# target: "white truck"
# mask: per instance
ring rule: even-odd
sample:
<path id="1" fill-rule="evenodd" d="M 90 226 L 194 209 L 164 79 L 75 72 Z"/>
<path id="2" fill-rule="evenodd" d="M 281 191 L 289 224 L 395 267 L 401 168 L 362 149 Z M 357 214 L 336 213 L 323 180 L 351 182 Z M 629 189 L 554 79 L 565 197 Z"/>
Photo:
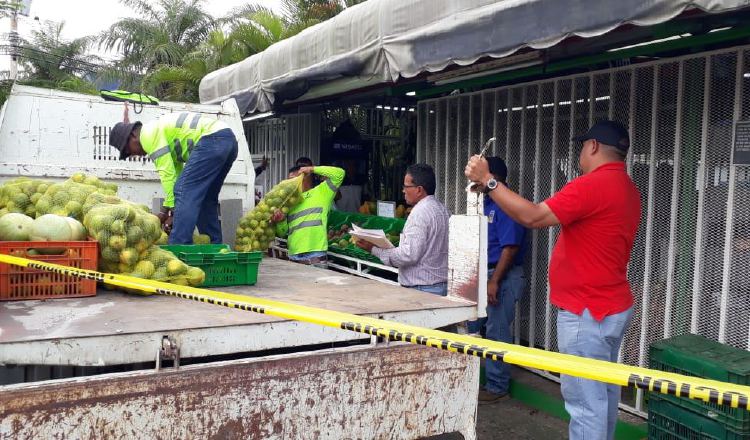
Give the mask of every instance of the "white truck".
<path id="1" fill-rule="evenodd" d="M 101 289 L 95 297 L 33 301 L 0 302 L 0 438 L 242 438 L 309 439 L 367 438 L 410 439 L 453 433 L 446 438 L 474 439 L 480 362 L 475 358 L 412 345 L 380 342 L 362 334 L 163 296 L 142 297 Z M 110 125 L 122 118 L 123 105 L 88 96 L 16 85 L 0 116 L 0 179 L 24 176 L 61 181 L 79 170 L 119 184 L 121 197 L 146 204 L 161 195 L 157 176 L 148 160 L 120 161 L 106 141 Z M 467 299 L 484 281 L 477 276 L 485 271 L 479 256 L 482 216 L 456 216 L 450 225 L 464 236 L 451 238 L 453 265 L 447 298 L 366 279 L 271 258 L 261 261 L 257 285 L 230 287 L 222 290 L 436 328 L 461 323 L 477 317 L 478 303 Z M 231 101 L 218 106 L 165 103 L 157 107 L 144 106 L 142 114 L 130 116 L 148 120 L 166 112 L 190 110 L 215 115 L 229 123 L 240 139 L 240 153 L 219 199 L 240 199 L 244 209 L 252 207 L 254 174 L 236 105 Z M 466 247 L 476 238 L 476 248 Z"/>
<path id="2" fill-rule="evenodd" d="M 108 144 L 109 129 L 117 122 L 123 120 L 123 103 L 106 101 L 101 97 L 33 87 L 15 85 L 0 115 L 0 182 L 12 178 L 22 176 L 53 181 L 65 180 L 74 173 L 81 172 L 118 184 L 120 197 L 152 207 L 154 200 L 162 198 L 163 193 L 158 176 L 150 159 L 143 157 L 119 161 L 119 152 Z M 222 227 L 226 243 L 233 243 L 237 220 L 244 211 L 254 206 L 254 183 L 255 175 L 240 116 L 234 100 L 229 100 L 219 105 L 205 105 L 184 103 L 164 102 L 157 106 L 152 105 L 136 106 L 140 113 L 136 114 L 131 103 L 130 120 L 150 121 L 168 113 L 188 111 L 206 114 L 226 122 L 236 134 L 239 144 L 238 156 L 226 180 L 219 197 L 222 202 Z"/>

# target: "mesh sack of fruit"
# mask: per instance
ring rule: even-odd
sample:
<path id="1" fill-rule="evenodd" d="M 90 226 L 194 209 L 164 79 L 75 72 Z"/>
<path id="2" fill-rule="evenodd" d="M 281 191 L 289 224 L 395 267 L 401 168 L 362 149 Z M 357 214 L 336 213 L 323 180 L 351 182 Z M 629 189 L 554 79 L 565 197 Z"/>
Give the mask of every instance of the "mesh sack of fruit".
<path id="1" fill-rule="evenodd" d="M 98 177 L 91 175 L 87 175 L 84 173 L 79 172 L 72 175 L 69 180 L 73 182 L 78 183 L 95 186 L 99 189 L 101 193 L 112 195 L 116 195 L 119 188 L 115 183 L 102 182 Z"/>
<path id="2" fill-rule="evenodd" d="M 272 188 L 262 199 L 253 210 L 249 211 L 240 221 L 236 233 L 235 249 L 242 252 L 257 251 L 266 251 L 275 237 L 275 227 L 271 221 L 274 211 L 279 210 L 285 215 L 296 205 L 302 201 L 302 188 L 303 176 L 299 175 L 295 178 L 284 180 Z"/>
<path id="3" fill-rule="evenodd" d="M 110 273 L 123 274 L 140 278 L 168 282 L 176 284 L 197 286 L 203 283 L 205 275 L 201 269 L 188 266 L 170 252 L 163 250 L 155 245 L 165 238 L 159 219 L 148 211 L 146 207 L 125 201 L 113 196 L 105 196 L 93 193 L 86 204 L 84 222 L 91 236 L 98 240 L 100 249 L 99 270 Z"/>
<path id="4" fill-rule="evenodd" d="M 84 225 L 91 236 L 99 242 L 102 268 L 108 272 L 117 273 L 128 273 L 132 271 L 142 254 L 161 237 L 161 225 L 158 217 L 145 211 L 138 206 L 113 196 L 92 195 L 85 205 Z"/>
<path id="5" fill-rule="evenodd" d="M 88 176 L 82 173 L 76 173 L 69 179 L 64 182 L 50 185 L 46 191 L 37 201 L 35 205 L 37 216 L 47 214 L 53 214 L 72 217 L 83 222 L 84 212 L 84 205 L 91 194 L 98 193 L 105 196 L 115 196 L 118 189 L 117 184 L 101 182 L 96 176 Z"/>
<path id="6" fill-rule="evenodd" d="M 174 284 L 189 286 L 200 286 L 205 280 L 205 274 L 203 270 L 199 268 L 190 266 L 178 259 L 173 253 L 163 249 L 158 246 L 151 246 L 143 254 L 129 275 L 141 278 L 167 282 Z"/>
<path id="7" fill-rule="evenodd" d="M 22 177 L 7 182 L 0 187 L 0 216 L 9 213 L 21 213 L 33 218 L 37 216 L 37 211 L 35 205 L 47 190 L 50 184 L 49 182 Z"/>

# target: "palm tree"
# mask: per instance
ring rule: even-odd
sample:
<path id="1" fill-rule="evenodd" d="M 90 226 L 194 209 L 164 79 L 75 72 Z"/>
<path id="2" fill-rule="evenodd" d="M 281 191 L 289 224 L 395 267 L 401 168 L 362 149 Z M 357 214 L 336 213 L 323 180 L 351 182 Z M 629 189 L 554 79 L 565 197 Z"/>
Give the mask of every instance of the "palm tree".
<path id="1" fill-rule="evenodd" d="M 144 79 L 144 88 L 147 92 L 157 94 L 160 98 L 198 101 L 198 87 L 203 76 L 222 67 L 238 62 L 253 54 L 261 52 L 275 43 L 296 34 L 312 23 L 300 23 L 292 25 L 283 17 L 266 8 L 253 5 L 248 5 L 237 9 L 218 22 L 229 28 L 227 32 L 218 29 L 211 32 L 206 40 L 195 50 L 185 55 L 179 66 L 163 64 L 152 70 Z"/>
<path id="2" fill-rule="evenodd" d="M 86 53 L 94 40 L 90 36 L 67 41 L 61 37 L 65 22 L 43 22 L 41 29 L 32 31 L 31 42 L 22 41 L 19 56 L 24 67 L 25 74 L 24 83 L 40 85 L 75 91 L 96 92 L 93 84 L 84 78 L 95 78 L 102 61 L 98 57 Z"/>
<path id="3" fill-rule="evenodd" d="M 244 46 L 246 51 L 246 56 L 261 52 L 273 44 L 295 35 L 304 29 L 319 22 L 302 20 L 291 21 L 284 16 L 277 14 L 269 9 L 254 5 L 249 5 L 238 8 L 222 20 L 229 25 L 229 38 Z"/>
<path id="4" fill-rule="evenodd" d="M 178 66 L 192 49 L 200 45 L 215 26 L 213 18 L 203 10 L 203 0 L 119 0 L 124 4 L 139 13 L 140 17 L 134 18 L 124 18 L 116 22 L 100 36 L 100 43 L 105 49 L 118 51 L 122 56 L 122 62 L 140 72 L 147 72 L 160 65 Z"/>
<path id="5" fill-rule="evenodd" d="M 282 7 L 285 17 L 289 21 L 294 23 L 303 22 L 322 22 L 335 16 L 341 12 L 347 7 L 362 3 L 367 0 L 344 0 L 343 2 L 339 0 L 282 0 Z"/>
<path id="6" fill-rule="evenodd" d="M 220 30 L 214 30 L 209 34 L 207 39 L 194 51 L 185 56 L 180 66 L 161 65 L 144 78 L 144 88 L 150 92 L 159 93 L 163 99 L 198 101 L 198 87 L 203 76 L 219 68 L 238 62 L 245 58 L 248 54 L 245 46 L 231 36 Z"/>

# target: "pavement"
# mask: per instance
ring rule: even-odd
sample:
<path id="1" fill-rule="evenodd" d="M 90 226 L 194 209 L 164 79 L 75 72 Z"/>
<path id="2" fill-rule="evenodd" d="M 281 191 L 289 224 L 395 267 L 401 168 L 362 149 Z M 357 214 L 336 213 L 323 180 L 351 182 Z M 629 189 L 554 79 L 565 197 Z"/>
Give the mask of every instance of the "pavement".
<path id="1" fill-rule="evenodd" d="M 507 397 L 491 404 L 479 405 L 477 417 L 477 440 L 498 440 L 513 439 L 517 440 L 548 439 L 568 439 L 568 422 L 558 418 L 527 405 L 519 400 Z M 546 392 L 559 394 L 559 385 L 535 375 L 523 369 L 513 368 L 511 375 L 514 381 L 519 381 L 536 388 L 542 388 Z"/>
<path id="2" fill-rule="evenodd" d="M 568 422 L 531 406 L 517 398 L 509 397 L 494 403 L 485 405 L 479 405 L 478 410 L 476 431 L 478 440 L 497 440 L 568 439 Z M 562 402 L 558 383 L 546 379 L 524 369 L 513 367 L 511 375 L 515 382 L 527 389 L 532 388 Z M 642 425 L 646 421 L 621 411 L 619 420 L 632 424 Z M 523 387 L 512 385 L 511 390 L 518 390 Z"/>

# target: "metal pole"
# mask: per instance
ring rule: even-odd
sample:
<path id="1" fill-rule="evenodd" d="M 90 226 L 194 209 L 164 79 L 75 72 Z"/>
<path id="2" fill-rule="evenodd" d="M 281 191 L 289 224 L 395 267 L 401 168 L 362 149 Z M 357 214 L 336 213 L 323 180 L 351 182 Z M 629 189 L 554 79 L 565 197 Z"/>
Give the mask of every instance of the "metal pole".
<path id="1" fill-rule="evenodd" d="M 534 134 L 536 141 L 534 148 L 534 203 L 539 203 L 539 184 L 541 163 L 542 147 L 540 138 L 542 131 L 542 114 L 543 110 L 542 91 L 544 84 L 539 84 L 537 89 L 536 104 L 536 125 Z M 536 300 L 536 284 L 539 276 L 538 272 L 539 262 L 539 230 L 535 229 L 531 231 L 531 276 L 529 305 L 530 303 L 533 311 Z M 517 305 L 516 316 L 516 344 L 520 343 L 521 332 L 520 327 L 520 309 L 521 305 L 519 301 Z M 533 328 L 536 323 L 533 313 L 529 313 L 529 333 L 531 336 L 534 332 Z M 528 340 L 533 341 L 530 336 Z"/>
<path id="2" fill-rule="evenodd" d="M 729 147 L 730 154 L 728 184 L 727 207 L 725 230 L 721 297 L 720 304 L 720 312 L 718 341 L 722 343 L 726 343 L 727 311 L 731 271 L 733 223 L 734 217 L 736 173 L 736 167 L 733 163 L 734 157 L 734 141 Z M 739 51 L 736 64 L 735 93 L 734 101 L 733 120 L 736 121 L 741 117 L 741 96 L 744 61 L 744 51 Z M 734 132 L 731 138 L 734 140 Z"/>
<path id="3" fill-rule="evenodd" d="M 673 173 L 671 203 L 670 226 L 668 249 L 667 276 L 666 285 L 666 296 L 664 312 L 664 327 L 663 338 L 669 338 L 672 334 L 672 314 L 673 302 L 675 294 L 674 289 L 677 237 L 677 227 L 679 207 L 680 175 L 682 156 L 682 128 L 683 108 L 684 78 L 684 62 L 680 62 L 679 66 L 678 77 L 676 105 L 676 124 L 673 157 Z"/>
<path id="4" fill-rule="evenodd" d="M 11 15 L 10 20 L 10 32 L 11 48 L 10 71 L 10 80 L 14 82 L 17 78 L 17 52 L 19 45 L 18 33 L 17 32 L 18 26 L 17 15 L 17 11 Z"/>
<path id="5" fill-rule="evenodd" d="M 703 119 L 702 127 L 701 154 L 698 169 L 697 183 L 699 196 L 698 195 L 695 244 L 695 258 L 693 274 L 693 303 L 691 321 L 691 333 L 698 333 L 698 327 L 703 266 L 703 258 L 704 254 L 703 243 L 703 231 L 705 191 L 706 185 L 705 180 L 707 167 L 706 162 L 707 157 L 709 120 L 708 116 L 710 100 L 710 90 L 712 58 L 707 56 L 705 65 L 704 82 L 704 95 L 702 119 Z"/>
<path id="6" fill-rule="evenodd" d="M 654 215 L 656 168 L 656 164 L 658 160 L 657 137 L 657 132 L 659 101 L 659 66 L 654 66 L 653 70 L 651 130 L 650 142 L 648 187 L 647 194 L 646 225 L 644 268 L 644 274 L 642 290 L 642 307 L 638 364 L 644 367 L 646 357 L 648 329 L 650 322 L 649 310 L 651 291 L 651 275 Z"/>

